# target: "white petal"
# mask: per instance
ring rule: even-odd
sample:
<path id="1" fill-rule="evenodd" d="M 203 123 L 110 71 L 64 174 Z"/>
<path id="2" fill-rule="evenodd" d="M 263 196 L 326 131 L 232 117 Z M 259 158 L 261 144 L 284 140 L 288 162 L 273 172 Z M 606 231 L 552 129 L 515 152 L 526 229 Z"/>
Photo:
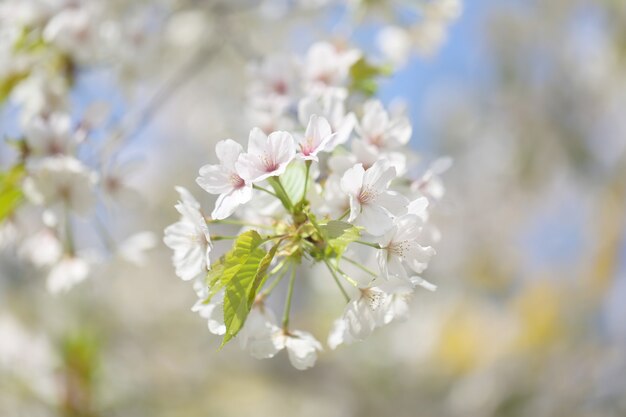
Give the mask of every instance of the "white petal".
<path id="1" fill-rule="evenodd" d="M 360 192 L 362 188 L 363 184 L 363 180 L 365 171 L 361 164 L 356 164 L 351 168 L 346 171 L 343 175 L 341 179 L 341 189 L 349 195 L 357 197 Z"/>
<path id="2" fill-rule="evenodd" d="M 252 185 L 247 185 L 241 188 L 233 190 L 230 192 L 219 196 L 216 202 L 215 208 L 211 215 L 212 218 L 219 220 L 227 218 L 241 205 L 246 203 L 252 199 Z"/>
<path id="3" fill-rule="evenodd" d="M 243 154 L 243 147 L 238 143 L 231 139 L 228 139 L 220 141 L 216 144 L 216 154 L 222 166 L 229 171 L 235 171 L 235 163 L 242 152 Z"/>
<path id="4" fill-rule="evenodd" d="M 196 178 L 196 183 L 207 192 L 213 194 L 220 194 L 229 192 L 233 188 L 230 182 L 230 177 L 231 173 L 226 170 L 220 165 L 205 165 L 200 168 L 199 174 L 200 176 Z"/>

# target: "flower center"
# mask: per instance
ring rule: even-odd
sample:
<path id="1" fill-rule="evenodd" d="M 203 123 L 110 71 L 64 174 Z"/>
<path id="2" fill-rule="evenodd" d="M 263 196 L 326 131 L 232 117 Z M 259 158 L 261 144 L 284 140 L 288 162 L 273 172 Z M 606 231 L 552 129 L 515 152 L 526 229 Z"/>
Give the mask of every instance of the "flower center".
<path id="1" fill-rule="evenodd" d="M 270 157 L 266 152 L 262 157 L 261 155 L 261 160 L 266 172 L 271 172 L 275 171 L 278 167 L 278 165 L 274 159 Z"/>
<path id="2" fill-rule="evenodd" d="M 391 242 L 387 248 L 388 253 L 389 253 L 401 258 L 404 258 L 406 253 L 409 251 L 412 245 L 412 242 L 407 240 L 403 240 L 405 241 Z"/>
<path id="3" fill-rule="evenodd" d="M 358 201 L 362 204 L 366 204 L 371 202 L 381 193 L 377 191 L 368 186 L 362 188 L 358 196 Z"/>
<path id="4" fill-rule="evenodd" d="M 369 306 L 372 310 L 376 310 L 382 305 L 383 301 L 384 295 L 381 291 L 374 288 L 366 288 L 361 290 L 362 298 L 367 302 Z"/>
<path id="5" fill-rule="evenodd" d="M 245 182 L 238 174 L 234 173 L 232 173 L 229 180 L 230 184 L 236 189 L 242 188 L 245 184 Z"/>

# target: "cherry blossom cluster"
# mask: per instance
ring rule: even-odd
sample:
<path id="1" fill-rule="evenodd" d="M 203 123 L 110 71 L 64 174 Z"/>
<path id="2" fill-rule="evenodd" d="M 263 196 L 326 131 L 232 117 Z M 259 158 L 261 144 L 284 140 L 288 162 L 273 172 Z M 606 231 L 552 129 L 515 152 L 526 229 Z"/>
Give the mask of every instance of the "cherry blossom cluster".
<path id="1" fill-rule="evenodd" d="M 187 189 L 177 187 L 180 199 L 176 207 L 181 219 L 165 229 L 164 243 L 173 250 L 173 262 L 177 277 L 193 283 L 199 300 L 192 309 L 206 319 L 210 333 L 223 336 L 223 344 L 234 338 L 255 358 L 270 358 L 285 349 L 294 368 L 305 369 L 313 366 L 322 345 L 311 333 L 293 328 L 290 323 L 291 302 L 296 282 L 307 277 L 307 272 L 320 265 L 345 299 L 346 304 L 342 315 L 333 324 L 326 343 L 332 348 L 368 337 L 374 329 L 406 316 L 410 297 L 416 287 L 436 288 L 421 277 L 435 251 L 431 245 L 438 240 L 438 231 L 429 224 L 430 208 L 442 195 L 443 189 L 438 175 L 450 164 L 441 159 L 420 175 L 409 168 L 417 156 L 407 147 L 412 135 L 412 126 L 405 115 L 390 113 L 379 100 L 368 100 L 348 111 L 348 103 L 363 96 L 350 89 L 350 70 L 363 55 L 356 49 L 338 49 L 331 44 L 319 43 L 310 48 L 303 66 L 292 66 L 289 59 L 271 58 L 257 69 L 258 76 L 250 89 L 249 107 L 259 113 L 270 110 L 257 120 L 266 122 L 250 131 L 246 148 L 232 139 L 221 140 L 214 148 L 218 163 L 203 166 L 196 181 L 203 190 L 217 197 L 213 211 L 207 213 Z M 278 322 L 268 299 L 285 278 L 289 276 L 282 320 Z M 221 224 L 239 225 L 241 229 L 234 237 L 215 234 L 212 226 Z M 233 240 L 233 248 L 220 256 L 214 253 L 213 243 L 220 240 Z M 367 259 L 376 259 L 376 265 L 368 265 Z"/>
<path id="2" fill-rule="evenodd" d="M 116 146 L 117 136 L 107 126 L 108 105 L 103 102 L 95 102 L 77 112 L 70 99 L 75 79 L 80 70 L 114 63 L 120 71 L 126 71 L 136 57 L 134 51 L 146 48 L 138 25 L 129 24 L 116 13 L 116 2 L 92 1 L 88 2 L 31 0 L 9 0 L 0 4 L 0 102 L 6 101 L 19 112 L 15 122 L 19 133 L 8 141 L 13 148 L 10 168 L 1 174 L 0 189 L 2 231 L 0 246 L 13 248 L 18 256 L 46 273 L 49 292 L 56 293 L 67 290 L 88 277 L 95 263 L 120 258 L 140 264 L 144 261 L 145 251 L 157 244 L 154 235 L 148 231 L 134 234 L 117 243 L 101 220 L 103 212 L 109 213 L 119 203 L 134 201 L 136 192 L 126 184 L 134 164 L 121 161 Z M 80 219 L 88 219 L 103 242 L 92 249 L 77 243 L 78 233 L 74 224 Z M 105 140 L 96 141 L 95 136 L 106 136 Z"/>

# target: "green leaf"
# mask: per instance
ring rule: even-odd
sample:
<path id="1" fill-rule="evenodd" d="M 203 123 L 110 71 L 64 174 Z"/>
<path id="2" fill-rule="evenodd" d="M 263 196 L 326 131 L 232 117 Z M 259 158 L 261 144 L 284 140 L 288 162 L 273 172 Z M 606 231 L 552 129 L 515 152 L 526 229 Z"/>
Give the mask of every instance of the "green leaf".
<path id="1" fill-rule="evenodd" d="M 3 103 L 9 96 L 15 87 L 23 80 L 29 75 L 28 72 L 21 72 L 17 73 L 14 73 L 0 80 L 0 103 Z"/>
<path id="2" fill-rule="evenodd" d="M 341 257 L 348 245 L 359 239 L 361 228 L 352 225 L 352 224 L 342 221 L 336 221 L 334 220 L 320 226 L 320 229 L 323 233 L 329 247 L 336 253 L 337 257 Z"/>
<path id="3" fill-rule="evenodd" d="M 226 330 L 222 343 L 222 347 L 234 337 L 241 329 L 251 309 L 257 293 L 265 279 L 268 267 L 276 252 L 278 243 L 268 253 L 260 246 L 266 241 L 255 231 L 248 231 L 239 236 L 235 242 L 233 249 L 225 256 L 224 267 L 219 283 L 225 288 L 224 306 L 223 307 Z"/>
<path id="4" fill-rule="evenodd" d="M 262 288 L 268 276 L 267 271 L 277 251 L 280 241 L 275 244 L 260 262 L 259 267 L 255 276 L 253 280 L 252 287 L 249 296 L 248 303 L 251 308 L 255 300 L 257 294 L 260 288 Z"/>
<path id="5" fill-rule="evenodd" d="M 20 164 L 15 166 L 8 171 L 0 174 L 0 222 L 7 218 L 15 210 L 22 200 L 23 194 L 20 185 L 22 179 L 24 175 L 24 166 Z"/>
<path id="6" fill-rule="evenodd" d="M 364 93 L 365 95 L 370 96 L 374 95 L 378 89 L 376 78 L 390 75 L 391 69 L 387 66 L 379 66 L 371 64 L 363 57 L 362 57 L 351 66 L 350 71 L 351 82 L 349 87 L 351 91 Z"/>
<path id="7" fill-rule="evenodd" d="M 306 165 L 300 161 L 296 161 L 288 166 L 285 171 L 280 177 L 281 181 L 286 192 L 290 199 L 294 204 L 300 201 L 303 197 L 305 180 L 306 180 Z"/>

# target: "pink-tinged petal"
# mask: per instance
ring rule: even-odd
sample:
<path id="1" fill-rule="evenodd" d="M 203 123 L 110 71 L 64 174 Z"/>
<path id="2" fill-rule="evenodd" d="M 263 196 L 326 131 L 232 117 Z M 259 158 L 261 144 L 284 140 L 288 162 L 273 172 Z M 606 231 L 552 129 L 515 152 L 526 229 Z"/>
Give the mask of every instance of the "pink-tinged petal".
<path id="1" fill-rule="evenodd" d="M 200 168 L 199 174 L 200 176 L 196 178 L 196 183 L 207 192 L 211 194 L 220 194 L 228 192 L 232 189 L 229 172 L 219 165 L 205 165 Z"/>
<path id="2" fill-rule="evenodd" d="M 262 163 L 259 157 L 255 155 L 251 154 L 242 154 L 239 158 L 235 165 L 237 172 L 246 182 L 250 182 L 252 183 L 261 181 L 269 176 L 266 173 L 263 168 Z"/>
<path id="3" fill-rule="evenodd" d="M 283 173 L 286 168 L 287 164 L 293 160 L 295 156 L 296 150 L 295 141 L 290 133 L 282 131 L 278 131 L 270 134 L 268 138 L 268 148 L 269 158 L 272 159 L 276 166 L 274 170 L 272 170 L 273 175 L 279 175 Z"/>
<path id="4" fill-rule="evenodd" d="M 238 143 L 231 139 L 228 139 L 220 141 L 216 144 L 216 154 L 222 166 L 228 171 L 235 171 L 235 164 L 238 159 L 240 154 L 243 153 L 243 147 Z"/>

